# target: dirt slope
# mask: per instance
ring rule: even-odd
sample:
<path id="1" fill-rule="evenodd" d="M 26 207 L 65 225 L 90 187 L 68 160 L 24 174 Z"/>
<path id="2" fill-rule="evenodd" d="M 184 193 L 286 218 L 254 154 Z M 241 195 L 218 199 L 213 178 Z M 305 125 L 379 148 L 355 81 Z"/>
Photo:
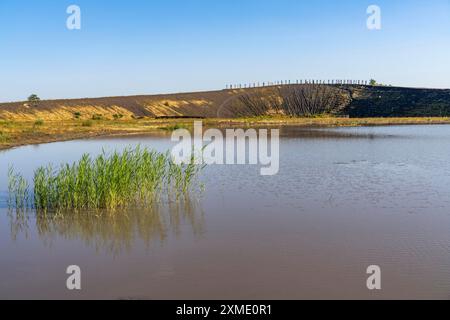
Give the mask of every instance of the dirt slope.
<path id="1" fill-rule="evenodd" d="M 0 119 L 9 120 L 70 120 L 75 118 L 88 119 L 99 117 L 106 119 L 111 119 L 119 117 L 125 119 L 145 117 L 153 118 L 170 117 L 223 118 L 236 116 L 228 106 L 236 101 L 240 95 L 256 90 L 266 90 L 263 88 L 250 89 L 227 90 L 204 92 L 140 96 L 112 97 L 62 100 L 51 100 L 41 101 L 36 106 L 26 102 L 6 103 L 0 103 Z M 450 116 L 450 90 L 422 89 L 387 87 L 353 86 L 347 85 L 340 88 L 350 91 L 352 99 L 347 107 L 341 109 L 341 113 L 353 117 L 363 117 Z"/>

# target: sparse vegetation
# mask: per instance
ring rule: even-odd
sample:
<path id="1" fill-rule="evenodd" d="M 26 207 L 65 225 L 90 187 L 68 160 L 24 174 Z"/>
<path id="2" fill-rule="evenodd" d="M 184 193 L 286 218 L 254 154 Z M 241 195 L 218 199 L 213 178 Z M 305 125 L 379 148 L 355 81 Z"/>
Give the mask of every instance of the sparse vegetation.
<path id="1" fill-rule="evenodd" d="M 93 158 L 86 153 L 78 162 L 71 164 L 63 164 L 57 171 L 50 165 L 38 168 L 35 172 L 33 182 L 34 186 L 33 193 L 29 192 L 28 182 L 20 175 L 9 169 L 9 183 L 10 203 L 14 208 L 23 209 L 29 207 L 46 212 L 55 212 L 65 209 L 107 209 L 112 210 L 142 204 L 150 204 L 161 192 L 170 193 L 178 196 L 187 193 L 190 189 L 196 176 L 201 168 L 192 159 L 190 163 L 182 165 L 175 164 L 169 155 L 137 147 L 133 149 L 129 148 L 121 152 L 114 152 L 110 154 L 103 152 L 100 156 Z"/>
<path id="2" fill-rule="evenodd" d="M 34 122 L 34 126 L 42 126 L 44 123 L 45 122 L 41 119 L 39 119 Z"/>
<path id="3" fill-rule="evenodd" d="M 6 133 L 2 131 L 0 131 L 0 143 L 5 143 L 9 141 L 10 139 L 10 138 L 9 134 Z"/>
<path id="4" fill-rule="evenodd" d="M 281 107 L 284 114 L 289 116 L 298 117 L 306 116 L 307 117 L 335 113 L 341 108 L 346 106 L 350 99 L 346 100 L 347 93 L 341 90 L 331 86 L 324 85 L 306 84 L 308 85 L 294 86 L 288 86 L 280 88 L 283 101 Z"/>
<path id="5" fill-rule="evenodd" d="M 277 112 L 281 110 L 282 100 L 278 88 L 272 88 L 274 89 L 262 90 L 264 91 L 259 90 L 254 92 L 246 93 L 239 96 L 237 105 L 231 105 L 231 113 L 234 113 L 240 116 L 257 116 L 266 115 L 271 112 Z"/>
<path id="6" fill-rule="evenodd" d="M 75 112 L 74 115 L 75 120 L 76 119 L 80 119 L 81 117 L 81 113 L 79 112 Z"/>
<path id="7" fill-rule="evenodd" d="M 100 114 L 95 114 L 92 116 L 92 120 L 97 121 L 99 121 L 103 119 L 103 116 Z"/>
<path id="8" fill-rule="evenodd" d="M 83 121 L 82 124 L 83 127 L 91 127 L 93 126 L 93 122 L 90 120 L 85 120 L 87 121 Z"/>
<path id="9" fill-rule="evenodd" d="M 161 126 L 160 130 L 168 131 L 172 132 L 180 129 L 187 129 L 189 128 L 185 125 L 181 124 L 175 124 L 173 125 L 162 127 Z"/>
<path id="10" fill-rule="evenodd" d="M 245 116 L 261 116 L 275 113 L 293 117 L 310 117 L 320 115 L 335 113 L 347 105 L 350 101 L 347 92 L 341 89 L 332 86 L 316 84 L 305 84 L 301 85 L 288 85 L 262 91 L 260 90 L 242 94 L 239 98 L 240 105 L 232 107 L 232 112 Z"/>

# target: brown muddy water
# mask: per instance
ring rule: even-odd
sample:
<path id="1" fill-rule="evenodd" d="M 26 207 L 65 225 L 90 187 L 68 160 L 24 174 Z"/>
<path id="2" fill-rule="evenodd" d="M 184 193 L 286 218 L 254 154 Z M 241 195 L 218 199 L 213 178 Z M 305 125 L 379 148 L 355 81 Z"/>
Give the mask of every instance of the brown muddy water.
<path id="1" fill-rule="evenodd" d="M 0 186 L 2 202 L 0 213 L 0 298 L 53 299 L 363 299 L 450 298 L 450 126 L 403 126 L 391 127 L 321 129 L 282 128 L 280 148 L 280 173 L 275 176 L 260 176 L 259 166 L 209 166 L 202 173 L 200 179 L 205 184 L 205 191 L 184 202 L 166 204 L 162 203 L 157 207 L 128 210 L 113 217 L 97 217 L 88 213 L 68 214 L 58 220 L 38 219 L 32 214 L 22 217 L 8 211 L 6 204 L 7 170 L 9 163 L 29 177 L 39 164 L 73 162 L 86 152 L 93 154 L 139 144 L 163 151 L 171 147 L 168 138 L 144 136 L 87 140 L 22 147 L 0 153 Z M 77 264 L 82 269 L 82 291 L 66 290 L 66 267 Z M 382 291 L 368 291 L 366 268 L 371 265 L 379 265 L 382 271 Z"/>

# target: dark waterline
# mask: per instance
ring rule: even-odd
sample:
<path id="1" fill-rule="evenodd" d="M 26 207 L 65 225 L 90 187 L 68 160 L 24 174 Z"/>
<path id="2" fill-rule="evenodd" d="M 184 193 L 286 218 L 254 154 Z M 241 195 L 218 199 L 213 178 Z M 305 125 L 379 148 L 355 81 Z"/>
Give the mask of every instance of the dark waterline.
<path id="1" fill-rule="evenodd" d="M 449 299 L 450 292 L 450 126 L 403 126 L 393 127 L 310 129 L 290 127 L 282 128 L 281 136 L 280 173 L 272 177 L 259 176 L 259 166 L 212 166 L 205 169 L 201 178 L 205 185 L 205 192 L 188 203 L 172 203 L 156 210 L 151 208 L 130 210 L 121 217 L 96 219 L 86 213 L 67 219 L 50 221 L 28 217 L 9 216 L 5 205 L 8 165 L 13 163 L 15 168 L 29 177 L 37 166 L 51 162 L 57 164 L 78 159 L 85 151 L 96 155 L 104 148 L 111 150 L 139 144 L 165 152 L 171 145 L 166 138 L 143 136 L 118 137 L 29 146 L 0 152 L 0 195 L 3 202 L 0 211 L 0 298 L 47 298 L 238 299 L 365 298 L 369 299 L 404 298 L 426 298 Z M 83 291 L 75 293 L 66 289 L 66 267 L 74 264 L 81 266 Z M 368 265 L 379 265 L 382 269 L 383 291 L 370 293 L 366 287 Z"/>

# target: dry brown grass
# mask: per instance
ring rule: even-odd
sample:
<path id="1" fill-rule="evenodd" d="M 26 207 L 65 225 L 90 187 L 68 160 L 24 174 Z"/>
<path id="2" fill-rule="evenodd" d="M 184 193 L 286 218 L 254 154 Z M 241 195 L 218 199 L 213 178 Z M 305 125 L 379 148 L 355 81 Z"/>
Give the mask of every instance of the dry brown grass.
<path id="1" fill-rule="evenodd" d="M 439 124 L 450 124 L 450 117 L 412 117 L 390 118 L 350 118 L 326 116 L 320 117 L 296 117 L 274 116 L 265 116 L 261 117 L 231 119 L 218 119 L 214 121 L 220 125 L 229 124 L 246 124 L 251 126 L 272 125 L 286 125 L 312 127 L 337 127 L 372 126 L 395 125 L 416 125 Z"/>

